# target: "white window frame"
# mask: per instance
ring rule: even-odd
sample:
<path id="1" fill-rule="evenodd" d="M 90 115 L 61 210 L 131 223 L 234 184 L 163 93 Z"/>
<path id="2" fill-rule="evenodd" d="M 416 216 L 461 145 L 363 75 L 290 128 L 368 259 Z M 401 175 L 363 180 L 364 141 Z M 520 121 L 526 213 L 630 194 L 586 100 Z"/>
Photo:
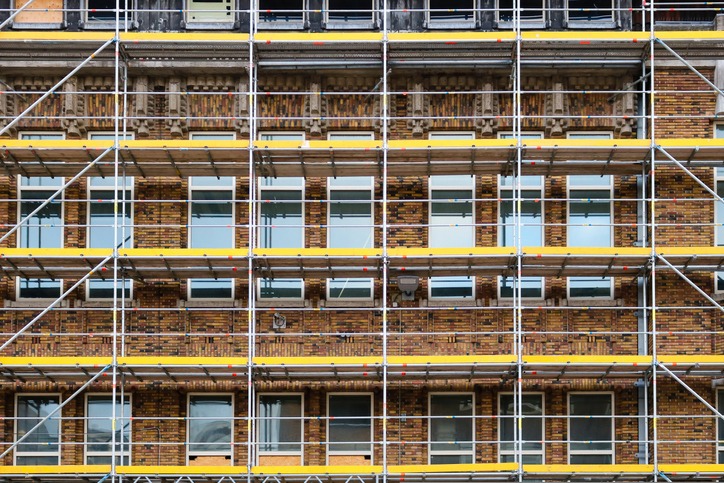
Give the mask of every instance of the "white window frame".
<path id="1" fill-rule="evenodd" d="M 610 183 L 608 186 L 609 192 L 609 209 L 611 221 L 609 247 L 614 247 L 615 231 L 614 190 L 615 186 L 614 175 L 603 175 L 609 177 Z M 608 139 L 613 139 L 613 133 L 609 131 L 574 131 L 567 134 L 567 139 L 583 139 L 589 136 L 591 140 L 599 139 L 603 139 L 603 135 L 608 136 Z M 567 245 L 570 245 L 570 227 L 571 183 L 569 174 L 566 178 L 566 235 Z M 597 300 L 611 300 L 614 298 L 615 278 L 610 276 L 601 278 L 601 280 L 609 279 L 609 296 L 593 297 Z M 575 300 L 587 300 L 592 297 L 572 297 L 570 291 L 570 278 L 576 277 L 567 277 L 566 282 L 566 286 L 567 298 Z M 602 185 L 576 185 L 573 191 L 586 189 L 601 190 L 607 189 Z M 592 279 L 601 277 L 584 277 Z"/>
<path id="2" fill-rule="evenodd" d="M 716 424 L 714 429 L 715 433 L 715 439 L 717 440 L 716 447 L 716 456 L 715 463 L 719 463 L 720 454 L 724 453 L 724 440 L 719 440 L 719 427 L 724 424 L 721 418 L 715 416 Z M 715 402 L 717 410 L 719 410 L 721 401 L 724 396 L 724 389 L 717 388 L 715 392 Z"/>
<path id="3" fill-rule="evenodd" d="M 542 413 L 540 417 L 542 422 L 540 439 L 541 445 L 541 450 L 522 450 L 521 455 L 541 455 L 541 464 L 546 464 L 546 455 L 545 436 L 546 430 L 545 393 L 540 391 L 534 391 L 532 392 L 524 392 L 523 396 L 529 396 L 533 395 L 541 397 L 541 403 Z M 501 437 L 501 426 L 499 422 L 497 428 L 498 450 L 498 462 L 502 464 L 502 456 L 507 455 L 514 455 L 516 451 L 505 451 L 501 449 L 503 443 L 510 443 L 510 441 L 503 441 Z M 498 421 L 501 421 L 502 415 L 502 396 L 514 396 L 514 392 L 507 391 L 498 393 L 497 401 L 498 405 Z M 522 424 L 525 424 L 525 418 L 522 418 Z"/>
<path id="4" fill-rule="evenodd" d="M 574 391 L 567 393 L 567 413 L 568 417 L 567 422 L 567 464 L 570 464 L 571 455 L 586 455 L 590 454 L 603 455 L 611 455 L 611 465 L 616 464 L 615 451 L 616 444 L 615 441 L 616 437 L 615 426 L 615 395 L 613 391 Z M 611 401 L 611 413 L 610 417 L 611 431 L 612 438 L 610 451 L 596 450 L 583 451 L 579 450 L 572 451 L 570 448 L 572 443 L 571 436 L 571 426 L 570 422 L 572 418 L 570 408 L 571 401 L 570 400 L 572 395 L 605 395 L 610 395 Z"/>
<path id="5" fill-rule="evenodd" d="M 191 4 L 193 0 L 184 0 L 184 19 L 188 28 L 202 28 L 207 27 L 211 29 L 229 29 L 235 23 L 237 15 L 236 4 L 235 0 L 230 0 L 231 6 L 231 14 L 229 19 L 222 20 L 208 19 L 204 18 L 200 20 L 192 20 L 193 12 L 201 12 L 202 15 L 212 15 L 212 11 L 205 9 L 192 9 Z"/>
<path id="6" fill-rule="evenodd" d="M 297 20 L 293 21 L 275 20 L 262 20 L 262 16 L 260 15 L 263 9 L 260 6 L 256 14 L 256 22 L 259 30 L 300 30 L 305 28 L 308 24 L 307 4 L 307 0 L 298 0 L 302 3 L 301 17 L 301 21 Z"/>
<path id="7" fill-rule="evenodd" d="M 115 27 L 115 20 L 94 20 L 89 18 L 89 12 L 91 9 L 89 5 L 89 0 L 82 0 L 81 6 L 82 10 L 83 26 L 84 29 L 110 29 Z M 121 12 L 125 12 L 125 14 L 119 14 L 119 20 L 121 30 L 131 27 L 133 23 L 134 7 L 135 9 L 134 0 L 127 0 L 128 4 L 129 10 L 121 8 Z M 124 0 L 121 0 L 121 7 L 124 7 Z"/>
<path id="8" fill-rule="evenodd" d="M 432 464 L 432 457 L 440 455 L 443 456 L 447 455 L 454 456 L 470 455 L 472 463 L 475 463 L 476 437 L 476 396 L 474 391 L 469 392 L 465 391 L 445 391 L 443 392 L 432 392 L 428 393 L 428 410 L 429 424 L 427 425 L 428 443 L 427 460 L 428 464 Z M 432 423 L 433 419 L 432 410 L 432 398 L 435 396 L 456 396 L 472 396 L 472 414 L 470 418 L 470 422 L 472 429 L 472 440 L 470 441 L 471 447 L 470 453 L 463 451 L 458 451 L 432 450 L 433 443 L 439 443 L 432 440 Z M 444 418 L 447 416 L 435 416 L 435 418 Z"/>
<path id="9" fill-rule="evenodd" d="M 60 408 L 51 419 L 58 419 L 59 423 L 58 440 L 58 449 L 57 453 L 45 452 L 22 452 L 18 450 L 19 446 L 16 446 L 13 452 L 13 464 L 18 465 L 17 460 L 18 456 L 23 457 L 48 457 L 57 456 L 57 465 L 61 464 L 62 447 L 61 446 L 63 431 L 62 408 Z M 13 430 L 13 442 L 18 441 L 18 417 L 19 399 L 22 397 L 57 397 L 59 407 L 63 402 L 61 393 L 43 393 L 33 392 L 31 393 L 16 393 L 14 399 L 14 412 L 15 422 Z"/>
<path id="10" fill-rule="evenodd" d="M 113 393 L 94 392 L 86 394 L 84 400 L 84 444 L 84 464 L 88 465 L 88 457 L 107 457 L 112 458 L 114 452 L 89 451 L 88 432 L 89 419 L 88 418 L 88 398 L 100 396 L 107 397 L 113 399 Z M 121 446 L 122 451 L 116 453 L 116 455 L 121 457 L 125 465 L 131 465 L 132 435 L 132 426 L 131 424 L 133 411 L 132 410 L 132 393 L 126 393 L 122 396 L 127 399 L 131 413 L 127 415 L 123 413 L 123 418 L 117 413 L 117 421 L 127 420 L 129 424 L 129 445 L 122 442 L 116 442 L 116 444 Z M 119 392 L 116 396 L 120 399 L 121 396 Z"/>
<path id="11" fill-rule="evenodd" d="M 453 29 L 457 30 L 472 29 L 476 27 L 479 16 L 476 6 L 476 0 L 469 0 L 471 4 L 470 9 L 473 13 L 473 19 L 465 21 L 463 20 L 457 21 L 444 19 L 436 19 L 432 16 L 430 0 L 425 0 L 424 6 L 425 8 L 425 24 L 427 29 Z"/>
<path id="12" fill-rule="evenodd" d="M 324 0 L 324 22 L 325 28 L 330 30 L 339 29 L 353 29 L 358 30 L 373 29 L 377 27 L 379 23 L 379 5 L 377 0 L 369 0 L 371 9 L 370 15 L 370 19 L 348 21 L 330 20 L 329 12 L 330 14 L 329 0 Z"/>
<path id="13" fill-rule="evenodd" d="M 258 133 L 259 141 L 298 141 L 301 143 L 305 143 L 305 132 L 301 131 L 262 131 Z M 274 298 L 262 297 L 262 278 L 257 278 L 255 286 L 257 300 L 266 303 L 288 302 L 295 303 L 305 300 L 306 292 L 304 279 L 279 279 L 282 280 L 299 280 L 301 284 L 301 293 L 299 297 L 286 297 Z M 306 178 L 302 178 L 301 187 L 301 199 L 302 246 L 298 248 L 304 248 L 306 241 L 306 228 L 305 224 L 306 216 L 306 205 L 305 201 L 306 193 Z M 261 200 L 262 191 L 267 190 L 277 190 L 286 191 L 298 188 L 290 186 L 263 186 L 259 180 L 263 177 L 257 177 L 257 199 Z M 265 225 L 262 224 L 262 218 L 261 208 L 257 212 L 257 245 L 260 245 L 261 235 L 261 231 Z M 276 136 L 290 138 L 298 137 L 298 139 L 262 139 L 266 137 L 273 137 Z"/>
<path id="14" fill-rule="evenodd" d="M 433 189 L 429 176 L 428 179 L 428 240 L 428 247 L 430 243 L 431 220 L 433 200 L 432 191 L 439 189 L 470 189 L 472 196 L 472 213 L 471 220 L 473 241 L 471 247 L 472 248 L 476 246 L 477 237 L 476 214 L 477 205 L 475 201 L 477 191 L 477 177 L 473 175 L 471 178 L 472 186 L 463 188 L 459 186 L 437 186 Z M 466 276 L 457 276 L 453 277 L 436 277 L 428 278 L 427 291 L 428 300 L 441 301 L 476 301 L 476 289 L 477 281 L 475 276 L 469 276 L 472 289 L 470 297 L 441 297 L 432 295 L 433 283 L 433 279 L 457 278 L 461 279 Z M 466 140 L 468 139 L 475 140 L 475 131 L 433 131 L 428 134 L 429 140 Z"/>
<path id="15" fill-rule="evenodd" d="M 724 210 L 722 203 L 715 199 L 714 202 L 714 246 L 724 246 L 724 240 L 721 240 L 719 236 L 719 227 L 716 226 L 721 211 Z M 713 169 L 714 184 L 713 188 L 715 192 L 718 192 L 718 182 L 724 182 L 724 169 L 715 166 Z M 713 125 L 713 130 L 712 137 L 715 139 L 724 139 L 724 123 L 718 123 Z M 718 289 L 718 280 L 719 276 L 724 277 L 724 272 L 716 271 L 713 274 L 714 293 L 719 294 L 724 293 L 724 290 Z M 717 136 L 720 132 L 722 136 Z"/>
<path id="16" fill-rule="evenodd" d="M 191 457 L 216 456 L 230 456 L 230 466 L 233 466 L 234 461 L 235 431 L 236 427 L 235 408 L 235 394 L 232 392 L 192 392 L 187 394 L 186 403 L 186 436 L 185 440 L 187 447 L 186 452 L 186 466 L 190 465 Z M 191 454 L 190 425 L 192 419 L 190 416 L 190 406 L 191 398 L 195 396 L 227 396 L 231 398 L 231 441 L 230 439 L 228 454 L 222 454 L 218 452 L 209 453 L 203 452 Z"/>
<path id="17" fill-rule="evenodd" d="M 260 398 L 266 396 L 298 396 L 301 401 L 301 417 L 299 422 L 301 439 L 299 443 L 300 447 L 300 451 L 296 452 L 288 451 L 264 451 L 260 448 L 265 444 L 261 440 L 261 421 L 257 422 L 256 439 L 258 446 L 256 453 L 256 464 L 260 465 L 260 457 L 267 456 L 296 456 L 300 457 L 300 465 L 304 466 L 305 433 L 304 429 L 305 415 L 305 394 L 302 392 L 263 392 L 257 394 L 256 404 L 257 410 L 257 414 L 260 414 Z"/>
<path id="18" fill-rule="evenodd" d="M 192 176 L 188 178 L 188 189 L 187 198 L 189 201 L 187 211 L 188 228 L 187 233 L 187 246 L 191 248 L 192 232 L 193 228 L 191 223 L 193 202 L 192 201 L 192 195 L 194 190 L 214 191 L 228 191 L 229 187 L 198 185 L 193 185 L 193 179 L 200 176 Z M 229 297 L 192 297 L 192 285 L 194 280 L 211 280 L 208 278 L 200 278 L 196 279 L 187 279 L 187 300 L 206 302 L 235 300 L 235 278 L 230 278 L 231 291 Z M 197 139 L 201 136 L 212 136 L 220 138 L 215 140 L 223 141 L 236 139 L 236 132 L 224 131 L 201 131 L 189 133 L 189 140 L 212 140 L 212 139 Z M 231 186 L 231 199 L 232 211 L 231 215 L 232 223 L 232 236 L 231 245 L 228 249 L 233 249 L 236 245 L 236 187 L 237 177 L 223 176 L 225 178 L 233 178 L 233 182 Z"/>
<path id="19" fill-rule="evenodd" d="M 611 0 L 610 10 L 611 16 L 610 20 L 606 19 L 598 20 L 570 20 L 570 11 L 573 9 L 570 6 L 569 0 L 566 0 L 564 13 L 565 17 L 566 26 L 571 29 L 586 28 L 590 29 L 591 28 L 599 29 L 608 28 L 615 28 L 618 24 L 618 17 L 616 9 L 616 0 Z M 598 10 L 602 12 L 604 10 Z"/>
<path id="20" fill-rule="evenodd" d="M 547 27 L 548 13 L 546 6 L 546 0 L 538 0 L 541 4 L 542 20 L 523 20 L 521 17 L 520 23 L 520 27 L 524 29 L 540 28 L 541 29 Z M 501 13 L 500 0 L 496 0 L 495 10 L 496 14 L 496 22 L 499 29 L 510 29 L 514 28 L 514 22 L 501 20 Z"/>
<path id="21" fill-rule="evenodd" d="M 326 465 L 329 465 L 330 456 L 369 456 L 370 465 L 374 465 L 374 436 L 375 424 L 374 401 L 374 392 L 329 392 L 326 396 L 326 449 Z M 330 431 L 329 425 L 330 419 L 330 396 L 368 396 L 370 400 L 370 446 L 369 453 L 354 451 L 334 451 L 330 450 L 330 443 L 329 439 Z"/>

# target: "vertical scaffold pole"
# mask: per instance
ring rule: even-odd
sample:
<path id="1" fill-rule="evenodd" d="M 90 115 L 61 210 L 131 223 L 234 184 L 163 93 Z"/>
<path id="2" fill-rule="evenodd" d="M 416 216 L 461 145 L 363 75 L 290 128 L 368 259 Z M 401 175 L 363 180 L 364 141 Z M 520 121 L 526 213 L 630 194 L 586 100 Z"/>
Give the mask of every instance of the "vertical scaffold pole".
<path id="1" fill-rule="evenodd" d="M 389 100 L 388 69 L 388 9 L 387 0 L 382 0 L 382 30 L 383 34 L 382 45 L 382 84 L 380 117 L 383 152 L 382 187 L 382 287 L 382 327 L 383 369 L 382 374 L 383 378 L 382 431 L 382 464 L 383 468 L 382 483 L 387 483 L 388 475 L 388 449 L 387 445 L 388 403 L 388 314 L 387 291 L 389 262 L 388 257 L 387 234 L 388 230 L 387 211 L 388 187 L 388 136 L 387 132 Z"/>

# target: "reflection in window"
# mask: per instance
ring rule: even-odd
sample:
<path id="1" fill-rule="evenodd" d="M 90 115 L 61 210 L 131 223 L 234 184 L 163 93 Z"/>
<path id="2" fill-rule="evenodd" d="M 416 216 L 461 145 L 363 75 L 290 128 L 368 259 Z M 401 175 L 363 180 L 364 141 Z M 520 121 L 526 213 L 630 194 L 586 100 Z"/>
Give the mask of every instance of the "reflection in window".
<path id="1" fill-rule="evenodd" d="M 474 4 L 473 0 L 428 0 L 428 21 L 431 26 L 438 24 L 443 24 L 451 26 L 459 25 L 460 29 L 474 24 L 475 17 Z"/>
<path id="2" fill-rule="evenodd" d="M 86 14 L 86 18 L 88 22 L 96 22 L 111 23 L 116 21 L 116 15 L 115 11 L 116 7 L 116 0 L 86 0 L 87 9 Z M 128 11 L 124 9 L 124 0 L 120 2 L 119 20 L 122 26 L 126 19 Z M 130 10 L 132 7 L 132 2 L 128 0 L 128 6 Z"/>
<path id="3" fill-rule="evenodd" d="M 112 428 L 113 400 L 112 395 L 88 395 L 87 399 L 86 464 L 92 465 L 97 464 L 110 465 L 112 456 Z M 120 397 L 117 397 L 116 410 L 116 424 L 115 437 L 116 447 L 115 452 L 117 465 L 130 464 L 130 456 L 131 408 L 129 396 L 124 396 L 124 405 L 120 405 Z"/>
<path id="4" fill-rule="evenodd" d="M 372 400 L 371 395 L 329 395 L 328 404 L 328 454 L 364 455 L 371 458 L 372 450 Z"/>
<path id="5" fill-rule="evenodd" d="M 303 0 L 259 0 L 259 28 L 263 29 L 271 24 L 277 24 L 281 26 L 287 26 L 290 28 L 301 28 L 304 18 L 304 4 Z"/>
<path id="6" fill-rule="evenodd" d="M 302 395 L 259 395 L 259 453 L 294 454 L 302 454 L 303 421 L 302 416 Z"/>
<path id="7" fill-rule="evenodd" d="M 544 0 L 518 0 L 520 7 L 520 21 L 522 26 L 529 24 L 543 24 L 545 17 Z M 512 26 L 514 19 L 514 10 L 515 0 L 498 0 L 498 17 L 503 26 Z"/>
<path id="8" fill-rule="evenodd" d="M 15 452 L 15 465 L 60 465 L 60 425 L 61 415 L 59 411 L 29 434 L 27 438 L 17 445 Z M 18 395 L 16 413 L 17 417 L 15 433 L 16 441 L 24 436 L 44 419 L 60 406 L 60 396 L 28 395 Z"/>
<path id="9" fill-rule="evenodd" d="M 326 0 L 327 4 L 327 16 L 328 22 L 337 23 L 346 23 L 350 22 L 357 23 L 371 23 L 374 19 L 374 6 L 372 0 Z"/>
<path id="10" fill-rule="evenodd" d="M 574 393 L 569 395 L 569 464 L 614 464 L 613 431 L 613 396 L 609 394 L 580 394 Z"/>
<path id="11" fill-rule="evenodd" d="M 522 394 L 522 464 L 543 464 L 544 456 L 543 439 L 544 441 L 543 394 Z M 515 462 L 515 431 L 516 421 L 515 400 L 513 394 L 500 394 L 499 433 L 500 442 L 499 457 L 499 462 Z"/>
<path id="12" fill-rule="evenodd" d="M 474 431 L 473 406 L 473 394 L 431 394 L 430 399 L 430 464 L 459 464 L 472 463 L 474 454 L 473 435 Z"/>
<path id="13" fill-rule="evenodd" d="M 613 22 L 613 4 L 612 0 L 568 0 L 568 17 L 569 23 L 584 22 Z"/>
<path id="14" fill-rule="evenodd" d="M 232 458 L 231 442 L 232 438 L 233 418 L 232 395 L 189 395 L 188 426 L 188 454 L 190 461 L 202 456 L 225 456 L 227 460 Z"/>

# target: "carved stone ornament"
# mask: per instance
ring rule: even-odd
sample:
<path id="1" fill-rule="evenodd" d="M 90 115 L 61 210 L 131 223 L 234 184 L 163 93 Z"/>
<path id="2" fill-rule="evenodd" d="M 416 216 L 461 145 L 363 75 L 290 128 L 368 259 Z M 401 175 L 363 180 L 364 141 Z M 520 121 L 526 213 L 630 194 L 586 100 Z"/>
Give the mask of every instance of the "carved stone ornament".
<path id="1" fill-rule="evenodd" d="M 566 93 L 567 85 L 561 77 L 556 76 L 550 79 L 548 91 L 545 98 L 545 113 L 546 115 L 545 128 L 546 137 L 553 138 L 560 138 L 564 136 L 569 124 L 567 116 L 569 115 L 569 101 Z"/>
<path id="2" fill-rule="evenodd" d="M 148 117 L 150 112 L 149 105 L 149 95 L 145 93 L 149 92 L 149 81 L 147 76 L 141 76 L 134 79 L 134 90 L 133 117 L 134 115 L 133 124 L 136 131 L 136 136 L 140 138 L 147 138 L 150 134 L 150 129 Z"/>
<path id="3" fill-rule="evenodd" d="M 413 82 L 409 90 L 407 97 L 407 108 L 408 114 L 407 127 L 412 130 L 412 137 L 421 138 L 428 132 L 430 124 L 429 120 L 430 110 L 430 101 L 428 96 L 425 96 L 425 88 L 423 84 L 419 82 Z"/>
<path id="4" fill-rule="evenodd" d="M 635 117 L 637 106 L 637 97 L 634 92 L 633 81 L 629 75 L 621 79 L 621 85 L 617 86 L 621 92 L 615 97 L 615 131 L 616 137 L 625 138 L 635 137 L 636 123 Z"/>
<path id="5" fill-rule="evenodd" d="M 490 78 L 483 79 L 478 90 L 480 91 L 476 96 L 476 126 L 482 138 L 490 138 L 495 136 L 499 126 L 498 118 L 499 114 L 499 101 L 498 96 L 495 92 L 495 82 Z"/>
<path id="6" fill-rule="evenodd" d="M 236 88 L 234 109 L 235 121 L 235 127 L 241 138 L 249 138 L 250 134 L 249 112 L 250 104 L 250 97 L 248 80 L 242 79 L 237 83 Z"/>
<path id="7" fill-rule="evenodd" d="M 63 126 L 66 131 L 66 137 L 69 139 L 80 139 L 85 137 L 86 133 L 86 127 L 85 96 L 79 92 L 83 90 L 83 83 L 74 75 L 63 84 L 63 105 L 64 117 L 62 121 Z"/>
<path id="8" fill-rule="evenodd" d="M 11 121 L 15 114 L 15 103 L 17 94 L 13 93 L 11 87 L 8 82 L 8 79 L 4 77 L 0 77 L 0 129 L 4 129 Z M 4 133 L 0 137 L 14 137 L 17 135 L 17 131 L 14 125 Z"/>
<path id="9" fill-rule="evenodd" d="M 321 94 L 321 81 L 318 76 L 310 80 L 308 90 L 309 94 L 305 96 L 304 119 L 304 127 L 311 138 L 320 138 L 327 129 L 327 123 L 326 119 L 327 113 L 327 101 Z"/>
<path id="10" fill-rule="evenodd" d="M 188 132 L 187 115 L 187 104 L 186 97 L 180 93 L 186 91 L 185 86 L 179 77 L 172 77 L 168 79 L 167 88 L 168 95 L 167 122 L 172 137 L 177 138 L 185 137 Z"/>

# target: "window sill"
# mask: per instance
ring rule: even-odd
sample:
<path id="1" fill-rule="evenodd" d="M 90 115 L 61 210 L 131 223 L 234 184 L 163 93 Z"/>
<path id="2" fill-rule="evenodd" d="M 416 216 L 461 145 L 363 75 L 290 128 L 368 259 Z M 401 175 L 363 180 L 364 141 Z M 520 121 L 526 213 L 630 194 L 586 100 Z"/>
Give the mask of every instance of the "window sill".
<path id="1" fill-rule="evenodd" d="M 265 22 L 260 22 L 258 25 L 258 30 L 262 31 L 267 30 L 305 30 L 306 28 L 304 22 L 298 21 L 300 22 L 272 21 Z"/>
<path id="2" fill-rule="evenodd" d="M 115 30 L 115 21 L 106 22 L 104 21 L 86 21 L 79 27 L 84 30 Z M 137 24 L 132 21 L 128 21 L 128 30 L 134 30 L 137 28 Z M 126 21 L 121 19 L 120 24 L 120 28 L 122 32 L 124 30 Z"/>
<path id="3" fill-rule="evenodd" d="M 480 305 L 477 300 L 465 298 L 466 299 L 461 298 L 459 299 L 451 298 L 449 299 L 424 299 L 420 302 L 422 307 L 474 307 Z"/>
<path id="4" fill-rule="evenodd" d="M 113 306 L 113 302 L 112 299 L 97 299 L 93 300 L 78 301 L 76 306 L 82 308 L 109 308 Z M 126 300 L 122 305 L 119 299 L 118 304 L 119 308 L 121 305 L 125 308 L 130 308 L 135 307 L 134 300 Z"/>
<path id="5" fill-rule="evenodd" d="M 428 22 L 425 28 L 432 30 L 468 30 L 475 29 L 476 25 L 474 21 L 469 21 L 463 20 L 458 22 L 454 21 L 432 21 Z"/>
<path id="6" fill-rule="evenodd" d="M 579 307 L 612 307 L 610 306 L 622 307 L 624 303 L 623 299 L 605 298 L 570 298 L 561 300 L 560 306 Z"/>
<path id="7" fill-rule="evenodd" d="M 348 299 L 344 300 L 320 300 L 320 307 L 341 308 L 358 308 L 370 308 L 379 306 L 379 301 L 377 300 L 366 299 L 352 300 Z"/>
<path id="8" fill-rule="evenodd" d="M 520 22 L 520 29 L 533 29 L 542 30 L 547 28 L 546 22 L 541 21 L 533 21 L 529 22 Z M 515 24 L 511 21 L 498 21 L 498 29 L 513 29 Z"/>
<path id="9" fill-rule="evenodd" d="M 533 298 L 522 298 L 522 305 L 541 306 L 553 306 L 553 299 Z M 496 300 L 496 302 L 498 307 L 513 307 L 515 306 L 512 298 L 500 298 Z"/>
<path id="10" fill-rule="evenodd" d="M 189 300 L 180 300 L 178 306 L 181 308 L 221 308 L 234 307 L 232 308 L 242 307 L 241 300 L 235 299 L 193 299 Z"/>
<path id="11" fill-rule="evenodd" d="M 187 30 L 234 30 L 234 22 L 220 22 L 189 22 L 185 24 L 184 28 Z"/>
<path id="12" fill-rule="evenodd" d="M 55 30 L 62 29 L 66 26 L 62 23 L 13 23 L 11 27 L 15 30 Z"/>
<path id="13" fill-rule="evenodd" d="M 31 299 L 5 300 L 4 306 L 8 308 L 24 308 L 45 309 L 58 298 L 33 298 Z M 68 300 L 63 300 L 55 306 L 67 308 L 70 305 Z"/>
<path id="14" fill-rule="evenodd" d="M 282 299 L 257 299 L 256 303 L 256 307 L 263 308 L 296 308 L 294 307 L 303 308 L 309 306 L 309 301 L 301 299 L 296 300 Z"/>
<path id="15" fill-rule="evenodd" d="M 617 28 L 616 22 L 610 21 L 600 20 L 602 21 L 594 20 L 589 21 L 569 21 L 567 25 L 568 29 L 604 29 L 608 30 Z"/>
<path id="16" fill-rule="evenodd" d="M 323 27 L 329 30 L 372 30 L 377 28 L 376 22 L 371 21 L 328 21 Z"/>

